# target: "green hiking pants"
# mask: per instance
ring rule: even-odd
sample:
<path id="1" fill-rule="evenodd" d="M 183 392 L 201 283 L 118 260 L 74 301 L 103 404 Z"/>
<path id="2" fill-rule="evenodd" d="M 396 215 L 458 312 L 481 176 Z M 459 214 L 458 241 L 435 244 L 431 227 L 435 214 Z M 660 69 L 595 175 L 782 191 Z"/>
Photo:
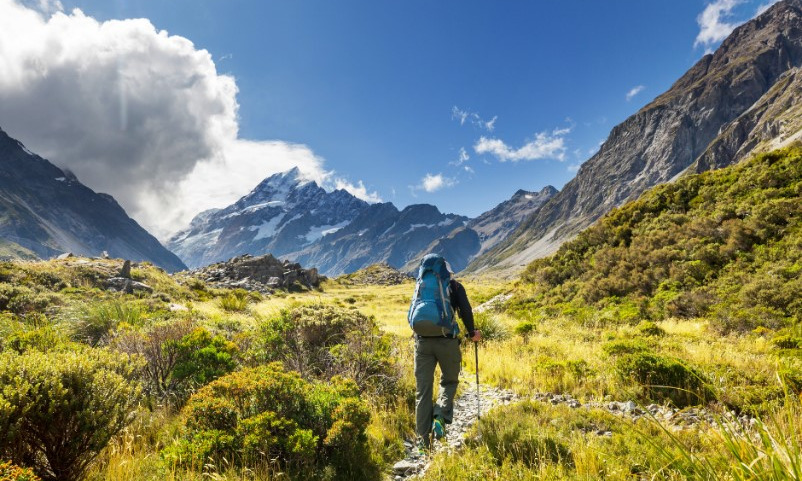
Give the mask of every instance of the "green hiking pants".
<path id="1" fill-rule="evenodd" d="M 414 359 L 416 384 L 416 432 L 423 442 L 428 446 L 434 416 L 440 416 L 447 423 L 451 423 L 453 416 L 453 403 L 459 380 L 461 361 L 460 340 L 449 338 L 415 338 L 415 355 Z M 435 367 L 439 364 L 441 370 L 440 389 L 437 403 L 433 406 L 433 388 Z"/>

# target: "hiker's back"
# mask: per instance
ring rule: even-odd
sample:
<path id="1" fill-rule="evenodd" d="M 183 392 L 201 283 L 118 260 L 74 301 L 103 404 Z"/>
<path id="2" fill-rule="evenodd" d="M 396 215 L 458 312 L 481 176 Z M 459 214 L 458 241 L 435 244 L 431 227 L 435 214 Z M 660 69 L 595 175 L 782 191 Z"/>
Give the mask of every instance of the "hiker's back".
<path id="1" fill-rule="evenodd" d="M 435 254 L 428 254 L 423 259 L 418 271 L 415 292 L 413 296 L 408 314 L 408 319 L 410 326 L 417 335 L 425 337 L 446 336 L 454 337 L 460 332 L 454 317 L 454 311 L 451 305 L 450 296 L 450 285 L 451 275 L 442 256 Z"/>

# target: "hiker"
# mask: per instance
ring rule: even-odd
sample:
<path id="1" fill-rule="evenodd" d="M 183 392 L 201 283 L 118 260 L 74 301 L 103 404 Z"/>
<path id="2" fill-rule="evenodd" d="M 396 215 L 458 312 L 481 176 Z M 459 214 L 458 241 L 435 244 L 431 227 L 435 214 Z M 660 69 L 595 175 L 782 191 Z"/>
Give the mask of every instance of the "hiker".
<path id="1" fill-rule="evenodd" d="M 435 440 L 445 437 L 445 425 L 451 424 L 453 415 L 453 403 L 459 380 L 461 365 L 460 330 L 455 318 L 455 310 L 465 326 L 468 339 L 477 343 L 481 338 L 481 332 L 475 329 L 473 315 L 464 287 L 454 279 L 444 258 L 436 254 L 428 254 L 422 260 L 419 268 L 415 290 L 408 315 L 408 321 L 414 332 L 415 344 L 416 412 L 416 432 L 419 439 L 419 451 L 428 450 L 431 445 L 430 436 L 434 434 Z M 440 389 L 437 403 L 433 405 L 434 370 L 438 364 L 441 370 Z"/>

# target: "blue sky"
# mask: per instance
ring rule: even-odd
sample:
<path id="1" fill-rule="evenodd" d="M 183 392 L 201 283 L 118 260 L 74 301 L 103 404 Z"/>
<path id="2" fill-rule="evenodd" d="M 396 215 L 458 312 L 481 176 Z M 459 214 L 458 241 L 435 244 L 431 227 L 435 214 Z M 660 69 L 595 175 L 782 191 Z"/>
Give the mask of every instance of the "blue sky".
<path id="1" fill-rule="evenodd" d="M 496 2 L 469 0 L 352 1 L 140 0 L 0 0 L 0 8 L 34 9 L 50 27 L 50 41 L 60 41 L 51 14 L 61 15 L 77 25 L 76 7 L 102 27 L 108 20 L 146 19 L 156 30 L 192 41 L 194 52 L 206 50 L 216 72 L 197 75 L 223 76 L 224 92 L 236 88 L 236 105 L 220 104 L 236 118 L 220 121 L 239 139 L 289 149 L 289 162 L 304 156 L 331 186 L 347 186 L 364 197 L 394 202 L 400 208 L 412 203 L 433 203 L 442 210 L 474 217 L 511 196 L 517 189 L 538 190 L 549 184 L 561 189 L 615 126 L 667 88 L 736 25 L 754 16 L 767 1 L 581 0 Z M 186 196 L 181 216 L 166 218 L 153 213 L 168 203 L 161 186 L 129 192 L 105 177 L 91 178 L 94 171 L 33 132 L 43 120 L 15 121 L 20 112 L 0 109 L 0 126 L 61 165 L 70 166 L 95 189 L 111 191 L 138 220 L 165 235 L 199 206 L 242 196 L 266 174 L 285 166 L 271 152 L 263 162 L 273 162 L 276 168 L 248 167 L 225 194 L 203 201 Z M 157 108 L 170 100 L 141 103 L 131 93 L 115 107 L 127 118 L 120 124 L 128 131 L 161 115 Z M 153 54 L 153 66 L 141 60 L 135 71 L 164 69 L 166 77 L 175 61 Z M 154 169 L 179 178 L 196 166 L 168 169 L 169 155 Z M 14 58 L 15 40 L 0 38 L 0 54 Z M 125 161 L 131 177 L 155 168 L 130 169 L 140 152 Z M 133 46 L 115 62 L 129 65 Z M 208 70 L 208 62 L 197 60 L 198 68 Z M 73 64 L 52 60 L 64 70 Z M 79 31 L 74 25 L 59 32 Z"/>

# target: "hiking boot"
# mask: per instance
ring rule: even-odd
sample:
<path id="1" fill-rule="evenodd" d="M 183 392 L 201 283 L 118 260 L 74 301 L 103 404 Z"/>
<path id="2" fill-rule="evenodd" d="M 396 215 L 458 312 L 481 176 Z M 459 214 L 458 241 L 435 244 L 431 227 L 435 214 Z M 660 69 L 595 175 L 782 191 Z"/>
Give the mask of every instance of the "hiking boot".
<path id="1" fill-rule="evenodd" d="M 436 440 L 439 440 L 445 437 L 445 424 L 441 417 L 435 417 L 432 427 L 432 431 Z"/>

